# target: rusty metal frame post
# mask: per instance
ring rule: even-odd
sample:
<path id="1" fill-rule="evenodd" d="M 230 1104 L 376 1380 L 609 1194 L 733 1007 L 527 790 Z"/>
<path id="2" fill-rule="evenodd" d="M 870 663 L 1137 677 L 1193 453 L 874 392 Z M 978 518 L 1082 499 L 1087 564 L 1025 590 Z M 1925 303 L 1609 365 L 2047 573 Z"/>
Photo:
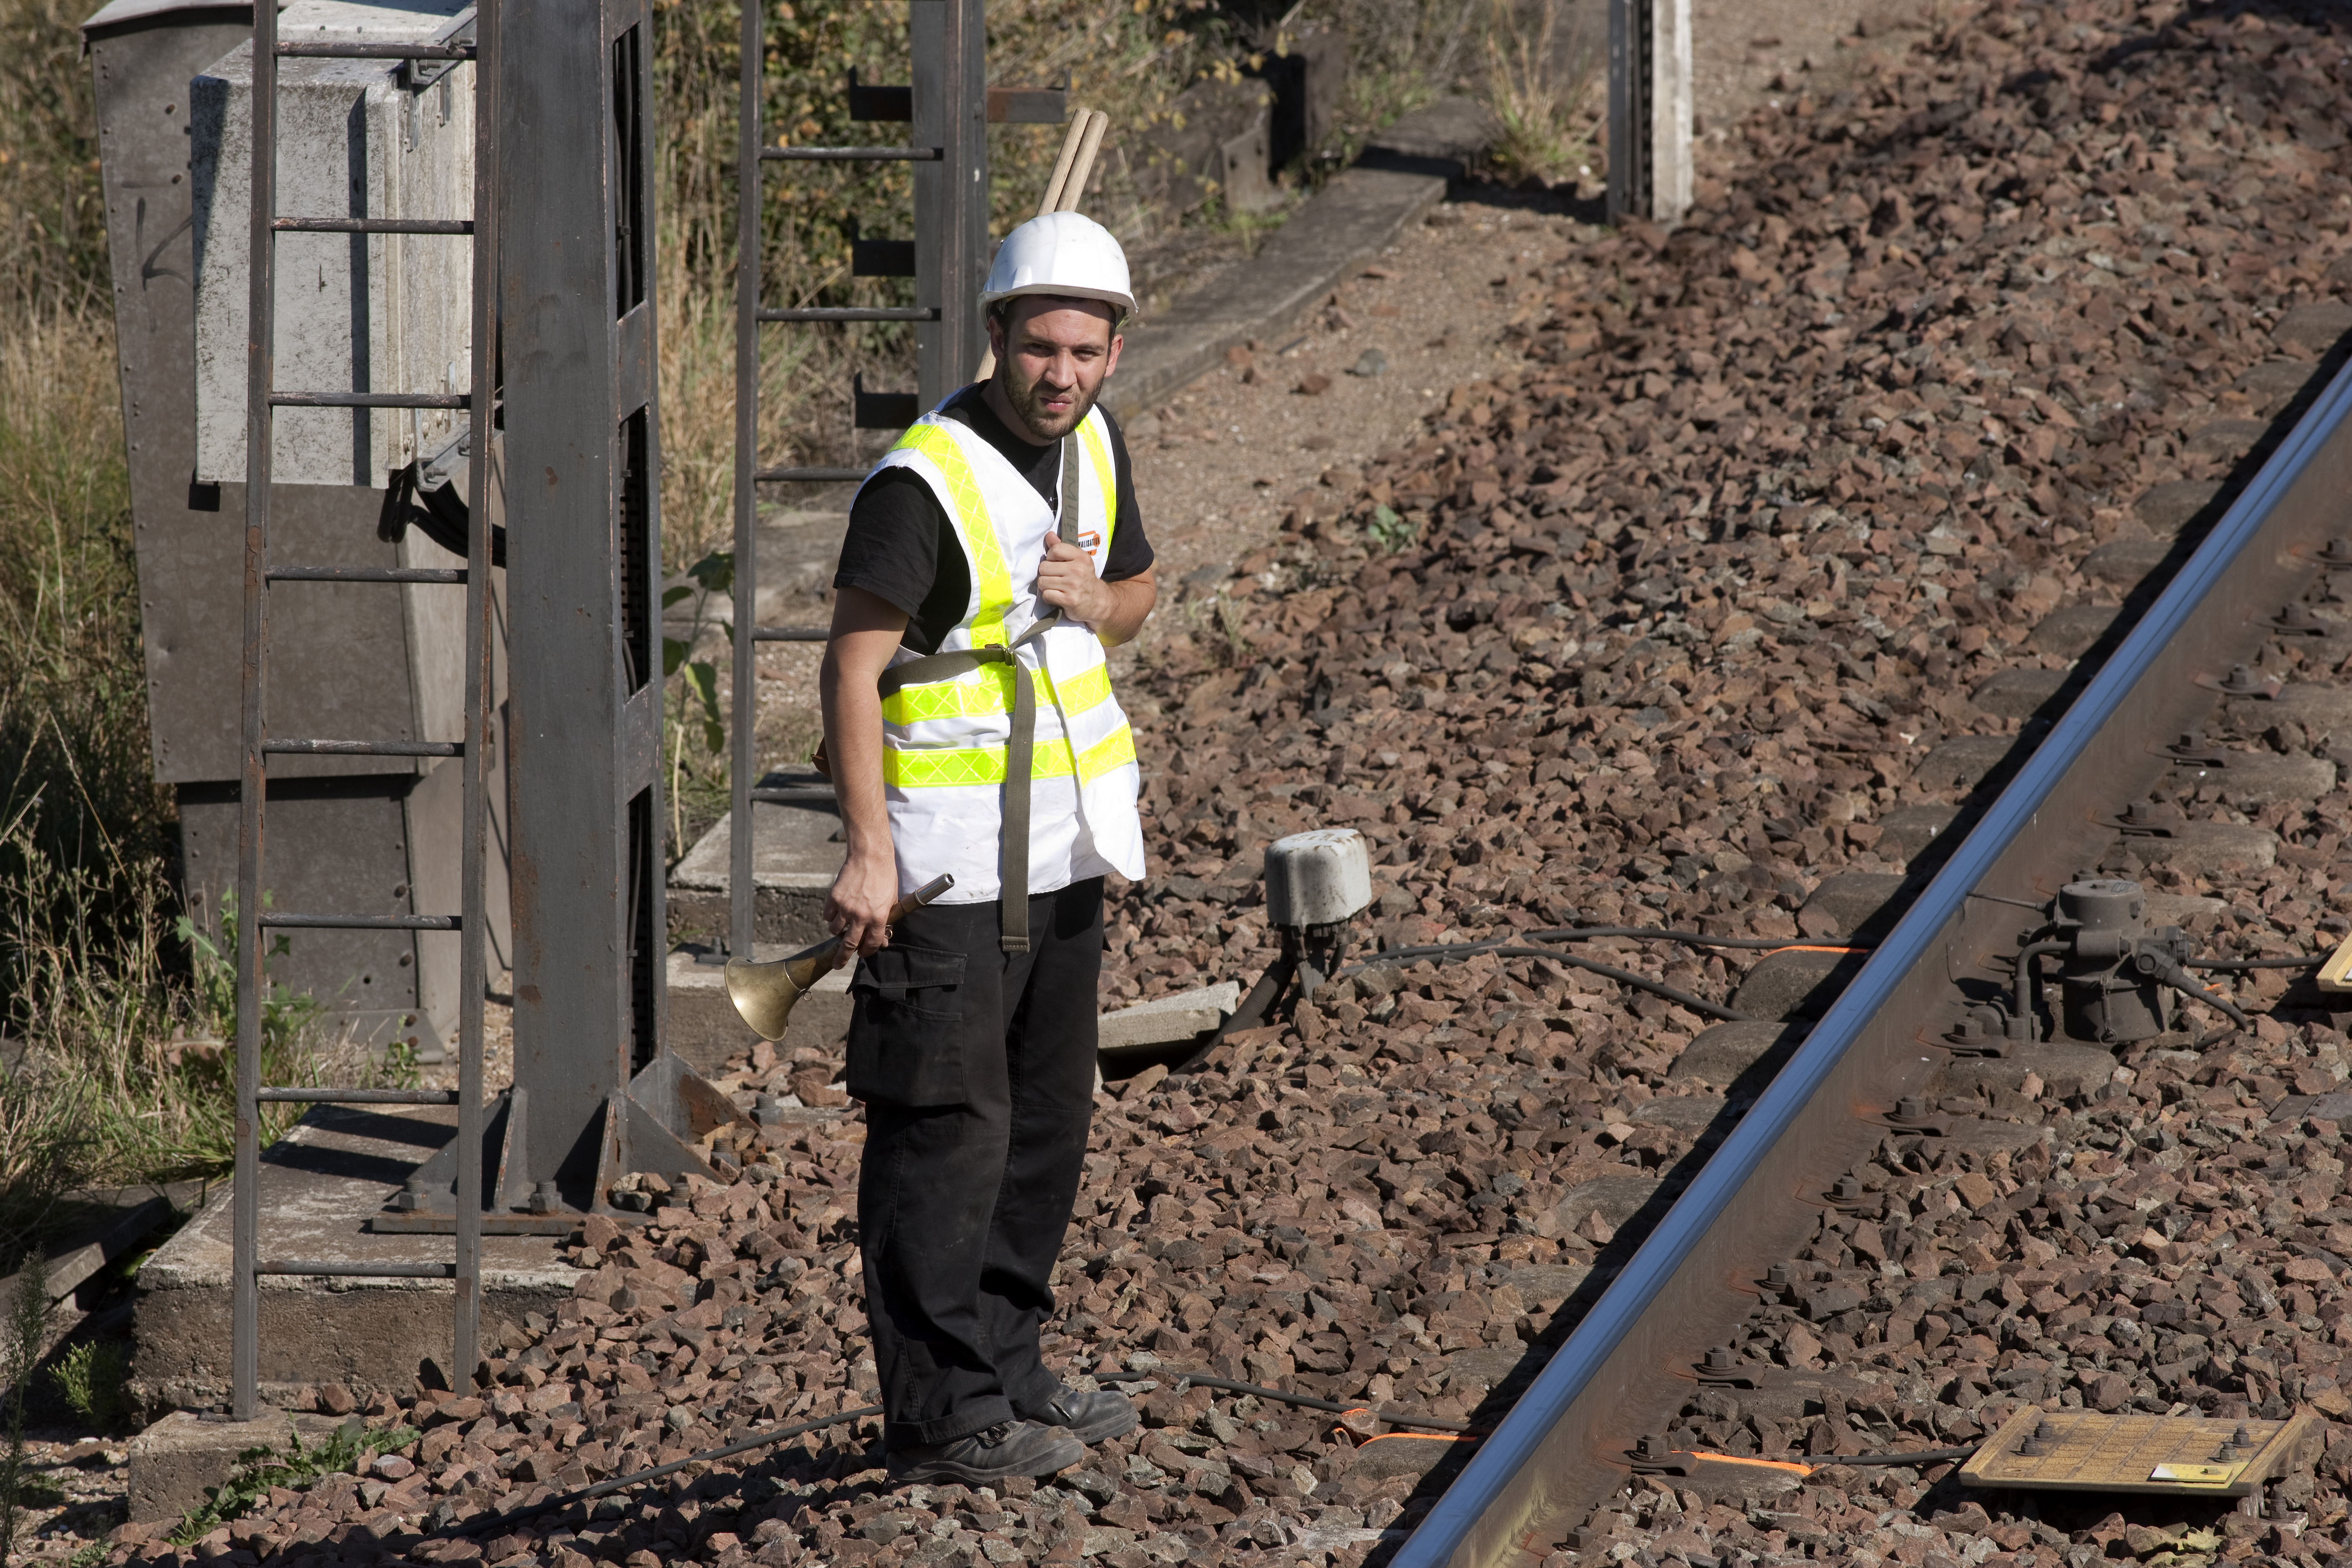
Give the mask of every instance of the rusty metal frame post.
<path id="1" fill-rule="evenodd" d="M 1610 0 L 1608 44 L 1609 98 L 1607 160 L 1607 212 L 1612 223 L 1633 217 L 1670 225 L 1679 220 L 1692 203 L 1694 184 L 1691 0 Z"/>
<path id="2" fill-rule="evenodd" d="M 508 0 L 501 20 L 497 96 L 503 125 L 497 204 L 506 233 L 499 273 L 509 540 L 509 605 L 516 1088 L 527 1100 L 520 1171 L 532 1184 L 553 1181 L 569 1206 L 589 1207 L 604 1143 L 619 1133 L 606 1120 L 635 1072 L 659 1056 L 666 943 L 660 848 L 662 671 L 652 174 L 652 14 L 645 0 Z"/>
<path id="3" fill-rule="evenodd" d="M 264 1275 L 319 1278 L 451 1279 L 455 1289 L 453 1346 L 463 1375 L 470 1373 L 477 1346 L 479 1288 L 479 1165 L 459 1162 L 459 1193 L 471 1192 L 474 1208 L 457 1221 L 457 1258 L 452 1263 L 373 1264 L 338 1259 L 267 1259 L 258 1249 L 261 1103 L 457 1103 L 461 1150 L 478 1145 L 481 1120 L 481 1026 L 486 961 L 486 784 L 491 667 L 487 439 L 477 442 L 473 466 L 474 506 L 468 570 L 271 565 L 268 548 L 275 408 L 280 405 L 405 408 L 464 406 L 457 395 L 277 389 L 274 380 L 276 238 L 280 232 L 350 232 L 351 217 L 276 214 L 277 93 L 280 56 L 369 59 L 465 58 L 471 46 L 278 42 L 276 7 L 256 6 L 253 32 L 246 513 L 237 935 L 235 1174 L 232 1201 L 232 1415 L 247 1421 L 259 1414 L 259 1278 Z M 476 984 L 463 1005 L 459 1091 L 266 1087 L 260 1081 L 268 932 L 280 929 L 457 931 L 467 947 L 463 965 Z M 461 742 L 270 736 L 267 714 L 268 607 L 272 582 L 444 583 L 462 577 L 467 589 L 473 680 L 466 698 L 467 737 Z M 261 910 L 268 758 L 270 754 L 463 758 L 467 839 L 462 913 L 391 916 Z M 495 249 L 476 248 L 474 388 L 469 395 L 481 431 L 490 428 L 489 295 L 482 282 L 495 268 Z M 474 232 L 473 220 L 360 218 L 367 232 L 454 236 Z M 496 159 L 493 122 L 477 121 L 477 156 Z M 477 205 L 488 176 L 477 166 Z"/>
<path id="4" fill-rule="evenodd" d="M 918 405 L 926 411 L 971 381 L 987 341 L 977 299 L 988 254 L 987 93 L 983 0 L 911 0 L 914 142 L 940 149 L 938 160 L 916 163 L 914 172 L 917 307 L 938 316 L 918 326 Z"/>
<path id="5" fill-rule="evenodd" d="M 757 765 L 756 587 L 757 506 L 753 475 L 757 461 L 760 381 L 759 303 L 761 290 L 762 108 L 765 0 L 741 0 L 739 85 L 738 225 L 736 359 L 736 429 L 732 588 L 730 799 L 729 952 L 742 958 L 755 957 L 756 891 L 753 882 L 752 787 Z"/>
<path id="6" fill-rule="evenodd" d="M 477 0 L 472 338 L 467 592 L 461 862 L 462 879 L 457 1168 L 455 1188 L 455 1290 L 454 1372 L 468 1380 L 478 1362 L 483 1200 L 481 1162 L 471 1155 L 482 1143 L 485 1005 L 489 984 L 487 910 L 489 862 L 488 781 L 495 704 L 494 663 L 497 642 L 491 584 L 498 317 L 499 230 L 496 187 L 500 143 L 498 81 L 499 0 Z"/>
<path id="7" fill-rule="evenodd" d="M 261 1022 L 265 955 L 259 921 L 266 789 L 267 574 L 273 435 L 276 123 L 278 64 L 276 5 L 256 5 L 253 26 L 246 511 L 241 668 L 240 837 L 238 875 L 235 1144 L 233 1238 L 232 1413 L 238 1421 L 254 1419 L 258 1410 L 258 1306 L 257 1254 Z"/>

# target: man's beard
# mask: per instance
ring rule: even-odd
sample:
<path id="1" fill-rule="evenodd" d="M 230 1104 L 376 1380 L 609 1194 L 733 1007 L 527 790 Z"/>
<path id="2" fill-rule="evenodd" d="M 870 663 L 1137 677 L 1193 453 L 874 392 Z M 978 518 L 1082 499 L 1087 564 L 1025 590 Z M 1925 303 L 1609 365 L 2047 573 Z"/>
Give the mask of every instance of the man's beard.
<path id="1" fill-rule="evenodd" d="M 1042 400 L 1036 383 L 1022 385 L 1009 363 L 1003 363 L 998 369 L 1007 400 L 1027 427 L 1029 434 L 1042 440 L 1055 440 L 1070 433 L 1082 422 L 1094 405 L 1096 395 L 1082 387 L 1073 389 L 1074 405 L 1066 416 L 1048 416 L 1040 406 Z"/>

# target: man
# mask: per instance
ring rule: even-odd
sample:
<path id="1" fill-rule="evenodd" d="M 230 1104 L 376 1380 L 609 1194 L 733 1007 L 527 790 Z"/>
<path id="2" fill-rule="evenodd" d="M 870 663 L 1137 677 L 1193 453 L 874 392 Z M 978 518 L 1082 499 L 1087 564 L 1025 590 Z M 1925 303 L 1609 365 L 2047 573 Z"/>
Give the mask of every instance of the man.
<path id="1" fill-rule="evenodd" d="M 892 1479 L 982 1484 L 1059 1471 L 1138 1419 L 1122 1395 L 1067 1389 L 1042 1363 L 1038 1340 L 1086 1153 L 1095 1074 L 1104 874 L 1143 874 L 1133 740 L 1109 685 L 1103 650 L 1135 637 L 1157 597 L 1122 437 L 1095 399 L 1117 363 L 1132 300 L 1124 253 L 1098 224 L 1065 211 L 1021 226 L 1001 247 L 982 298 L 999 368 L 918 422 L 869 478 L 855 502 L 835 581 L 839 595 L 821 679 L 826 745 L 848 852 L 827 904 L 827 922 L 857 953 L 846 1086 L 867 1108 L 858 1206 L 866 1309 L 874 1334 Z M 946 871 L 956 879 L 947 896 L 887 930 L 893 900 Z"/>

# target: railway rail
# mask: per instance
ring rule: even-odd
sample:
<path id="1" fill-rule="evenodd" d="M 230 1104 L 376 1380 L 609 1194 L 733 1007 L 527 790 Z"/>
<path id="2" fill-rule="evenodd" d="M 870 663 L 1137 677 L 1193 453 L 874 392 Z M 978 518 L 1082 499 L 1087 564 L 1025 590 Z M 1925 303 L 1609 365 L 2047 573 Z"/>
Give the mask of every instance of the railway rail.
<path id="1" fill-rule="evenodd" d="M 2139 1504 L 2095 1519 L 1962 1496 L 1928 1455 L 1973 1447 L 2016 1403 L 2337 1412 L 2341 1168 L 2331 1169 L 2341 1020 L 2291 967 L 2191 972 L 2253 1017 L 2247 1030 L 2186 1000 L 2162 1037 L 2116 1050 L 2021 1039 L 2012 1056 L 1964 1058 L 1945 1035 L 2004 1037 L 2001 958 L 2077 870 L 2129 874 L 2188 927 L 2197 960 L 2288 960 L 2331 949 L 2352 804 L 2334 775 L 2335 675 L 2352 643 L 2293 628 L 2291 605 L 2332 624 L 2352 386 L 2334 376 L 2347 153 L 2311 116 L 2346 51 L 2326 20 L 2096 3 L 1987 5 L 1739 127 L 1745 151 L 1681 231 L 1590 237 L 1497 286 L 1526 295 L 1512 369 L 1442 399 L 1422 442 L 1297 497 L 1281 540 L 1177 605 L 1132 689 L 1159 872 L 1112 906 L 1108 987 L 1150 997 L 1272 958 L 1253 882 L 1260 844 L 1297 826 L 1352 821 L 1377 845 L 1379 903 L 1355 970 L 1286 1020 L 1229 1037 L 1192 1070 L 1127 1072 L 1104 1095 L 1050 1356 L 1136 1395 L 1146 1424 L 1048 1485 L 887 1489 L 859 1422 L 569 1508 L 528 1511 L 575 1489 L 870 1404 L 851 1211 L 860 1131 L 822 1053 L 753 1057 L 730 1081 L 769 1123 L 734 1186 L 675 1194 L 641 1230 L 589 1226 L 576 1300 L 498 1341 L 478 1394 L 378 1393 L 370 1409 L 426 1427 L 385 1474 L 276 1500 L 210 1537 L 205 1551 L 552 1562 L 1165 1562 L 1454 1563 L 1872 1556 L 1906 1562 L 2334 1554 L 2352 1454 L 2329 1450 L 2314 1480 L 2183 1537 Z M 1696 1381 L 1715 1346 L 1755 1390 Z M 1604 962 L 1646 986 L 1517 950 Z M 1750 1016 L 1720 1026 L 1672 994 Z"/>

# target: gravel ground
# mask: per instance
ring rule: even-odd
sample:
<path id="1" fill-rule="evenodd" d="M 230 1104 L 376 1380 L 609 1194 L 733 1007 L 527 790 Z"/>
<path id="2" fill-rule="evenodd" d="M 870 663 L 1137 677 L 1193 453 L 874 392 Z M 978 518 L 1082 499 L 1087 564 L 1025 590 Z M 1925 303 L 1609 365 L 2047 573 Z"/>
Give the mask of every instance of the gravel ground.
<path id="1" fill-rule="evenodd" d="M 1954 762 L 2020 730 L 2104 618 L 2240 461 L 2346 322 L 2332 268 L 2346 247 L 2335 34 L 2277 11 L 2229 16 L 2088 0 L 1957 11 L 1831 96 L 1792 98 L 1734 127 L 1706 203 L 1682 232 L 1612 235 L 1455 207 L 1350 289 L 1294 359 L 1276 342 L 1155 417 L 1146 501 L 1181 593 L 1129 676 L 1159 876 L 1113 902 L 1109 985 L 1146 996 L 1254 970 L 1272 957 L 1254 883 L 1265 841 L 1308 823 L 1358 826 L 1381 862 L 1369 941 L 1392 950 L 1591 920 L 1798 943 L 1824 877 L 1903 868 L 1974 779 Z M 856 1284 L 852 1190 L 862 1131 L 821 1056 L 747 1061 L 730 1088 L 795 1095 L 803 1108 L 734 1186 L 679 1193 L 639 1232 L 590 1226 L 578 1298 L 492 1361 L 492 1391 L 416 1405 L 424 1442 L 370 1479 L 278 1499 L 198 1548 L 261 1559 L 709 1562 L 1361 1562 L 1417 1520 L 1466 1444 L 1396 1433 L 1379 1409 L 1479 1425 L 1494 1419 L 1623 1253 L 1620 1226 L 1720 1112 L 1673 1073 L 1707 1020 L 1699 1012 L 1552 962 L 1484 955 L 1442 965 L 1402 954 L 1353 974 L 1287 1024 L 1231 1037 L 1194 1074 L 1146 1070 L 1104 1093 L 1048 1357 L 1137 1395 L 1146 1424 L 1050 1485 L 886 1489 L 870 1421 L 485 1542 L 418 1541 L 418 1531 L 782 1422 L 863 1405 L 874 1384 Z M 2253 1033 L 2195 1056 L 2158 1041 L 2105 1085 L 2024 1080 L 1984 1105 L 2047 1136 L 2000 1157 L 1893 1149 L 1863 1180 L 1883 1206 L 1814 1242 L 1811 1270 L 1866 1274 L 1874 1293 L 1836 1311 L 1767 1308 L 1748 1340 L 1759 1357 L 1874 1380 L 1876 1394 L 1784 1418 L 1695 1407 L 1682 1430 L 1711 1443 L 1821 1454 L 1970 1436 L 2011 1400 L 2335 1406 L 2338 1164 L 2326 1096 L 2345 1069 L 2328 1016 L 2276 1007 Z M 1779 1498 L 1646 1490 L 1588 1523 L 1577 1554 L 1976 1562 L 2331 1554 L 2352 1447 L 2332 1443 L 2294 1519 L 2177 1540 L 2146 1522 L 1970 1513 L 1934 1476 L 1823 1467 Z M 2221 900 L 2204 919 L 2213 945 L 2306 951 L 2317 942 L 2351 801 L 2237 803 L 2218 787 L 2183 804 L 2278 834 L 2278 864 L 2152 872 L 2164 891 Z M 1722 1003 L 1750 957 L 1622 942 L 1578 948 Z M 1370 1407 L 1339 1418 L 1174 1383 L 1187 1368 Z M 1383 341 L 1391 375 L 1432 393 L 1416 422 L 1345 372 Z M 1505 353 L 1457 325 L 1458 357 L 1413 362 L 1459 296 L 1476 301 Z M 2305 751 L 2313 737 L 2265 717 L 2246 742 Z M 182 1560 L 126 1528 L 108 1560 Z M 1259 457 L 1263 473 L 1208 465 L 1209 436 Z M 1444 303 L 1427 300 L 1423 256 L 1456 264 Z"/>

